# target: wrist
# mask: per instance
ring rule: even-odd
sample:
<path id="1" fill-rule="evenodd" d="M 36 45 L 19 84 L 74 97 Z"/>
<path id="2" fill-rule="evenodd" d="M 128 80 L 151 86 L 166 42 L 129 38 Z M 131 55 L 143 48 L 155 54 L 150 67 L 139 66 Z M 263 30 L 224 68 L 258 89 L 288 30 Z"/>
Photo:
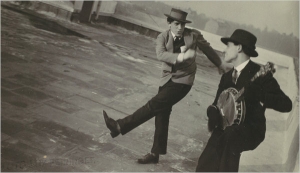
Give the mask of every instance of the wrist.
<path id="1" fill-rule="evenodd" d="M 183 62 L 184 57 L 184 53 L 180 53 L 177 58 L 177 62 L 179 63 Z"/>
<path id="2" fill-rule="evenodd" d="M 221 69 L 224 68 L 224 62 L 220 62 L 222 63 L 218 65 L 220 66 L 216 66 Z"/>

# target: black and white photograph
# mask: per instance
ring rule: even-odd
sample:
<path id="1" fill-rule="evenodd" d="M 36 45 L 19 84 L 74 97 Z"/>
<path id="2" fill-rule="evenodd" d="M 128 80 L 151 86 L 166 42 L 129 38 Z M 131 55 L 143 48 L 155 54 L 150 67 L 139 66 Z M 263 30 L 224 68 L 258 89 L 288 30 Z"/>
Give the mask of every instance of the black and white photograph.
<path id="1" fill-rule="evenodd" d="M 223 1 L 210 0 L 178 1 L 160 0 L 155 1 L 103 0 L 88 1 L 82 0 L 45 1 L 40 0 L 18 1 L 7 0 L 1 2 L 1 172 L 299 172 L 299 1 L 261 1 L 257 0 Z"/>

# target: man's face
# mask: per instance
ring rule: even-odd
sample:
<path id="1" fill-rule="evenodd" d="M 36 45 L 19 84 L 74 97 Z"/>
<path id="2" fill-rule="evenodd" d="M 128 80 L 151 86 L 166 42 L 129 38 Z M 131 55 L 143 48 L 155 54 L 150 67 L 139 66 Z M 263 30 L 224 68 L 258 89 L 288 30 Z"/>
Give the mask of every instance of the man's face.
<path id="1" fill-rule="evenodd" d="M 228 41 L 227 46 L 224 51 L 225 55 L 225 56 L 224 60 L 229 63 L 230 63 L 236 59 L 238 55 L 239 49 L 239 45 L 235 45 L 233 42 L 229 42 Z"/>
<path id="2" fill-rule="evenodd" d="M 173 21 L 172 23 L 169 23 L 170 28 L 173 33 L 177 36 L 182 36 L 183 30 L 184 32 L 185 24 L 186 23 L 182 23 L 177 21 Z"/>

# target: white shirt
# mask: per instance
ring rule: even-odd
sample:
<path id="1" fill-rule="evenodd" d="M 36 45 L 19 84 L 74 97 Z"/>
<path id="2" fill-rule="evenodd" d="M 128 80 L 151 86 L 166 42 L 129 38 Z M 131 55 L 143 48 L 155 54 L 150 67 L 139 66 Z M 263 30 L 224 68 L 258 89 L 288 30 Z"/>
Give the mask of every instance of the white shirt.
<path id="1" fill-rule="evenodd" d="M 172 37 L 173 35 L 173 39 L 175 42 L 175 39 L 176 35 L 171 31 Z M 180 38 L 178 39 L 181 40 L 182 36 L 176 36 Z"/>
<path id="2" fill-rule="evenodd" d="M 178 59 L 182 60 L 179 62 L 182 62 L 183 57 L 184 53 L 182 52 L 181 54 L 180 52 L 177 58 L 174 63 L 175 64 Z M 174 41 L 175 41 L 176 35 L 171 31 L 172 36 Z M 182 38 L 182 36 L 176 36 L 179 37 L 179 40 L 183 39 Z"/>
<path id="3" fill-rule="evenodd" d="M 250 60 L 250 59 L 242 63 L 236 67 L 233 68 L 236 70 L 237 70 L 237 79 L 241 73 L 241 72 L 249 62 Z"/>

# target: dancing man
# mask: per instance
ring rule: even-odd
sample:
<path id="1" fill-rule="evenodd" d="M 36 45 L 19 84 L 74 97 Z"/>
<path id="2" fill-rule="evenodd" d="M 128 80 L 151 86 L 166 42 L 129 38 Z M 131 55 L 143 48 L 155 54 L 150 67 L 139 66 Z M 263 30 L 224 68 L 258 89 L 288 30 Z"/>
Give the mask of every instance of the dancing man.
<path id="1" fill-rule="evenodd" d="M 187 13 L 181 10 L 172 8 L 170 14 L 165 14 L 167 17 L 167 21 L 170 28 L 166 31 L 158 35 L 156 42 L 156 52 L 158 60 L 162 61 L 162 74 L 158 94 L 151 99 L 143 106 L 130 115 L 116 121 L 108 116 L 104 110 L 103 113 L 106 124 L 111 133 L 112 138 L 120 134 L 124 135 L 127 133 L 153 117 L 155 117 L 155 129 L 153 146 L 150 153 L 146 154 L 143 158 L 138 159 L 138 163 L 144 164 L 153 163 L 158 163 L 159 159 L 159 155 L 166 154 L 167 150 L 168 130 L 170 114 L 173 106 L 188 94 L 193 84 L 195 77 L 197 66 L 195 60 L 197 47 L 203 52 L 212 63 L 218 67 L 220 71 L 224 73 L 232 68 L 233 65 L 223 62 L 207 41 L 204 39 L 202 34 L 197 30 L 185 28 L 186 23 L 191 23 L 191 21 L 186 20 Z"/>

